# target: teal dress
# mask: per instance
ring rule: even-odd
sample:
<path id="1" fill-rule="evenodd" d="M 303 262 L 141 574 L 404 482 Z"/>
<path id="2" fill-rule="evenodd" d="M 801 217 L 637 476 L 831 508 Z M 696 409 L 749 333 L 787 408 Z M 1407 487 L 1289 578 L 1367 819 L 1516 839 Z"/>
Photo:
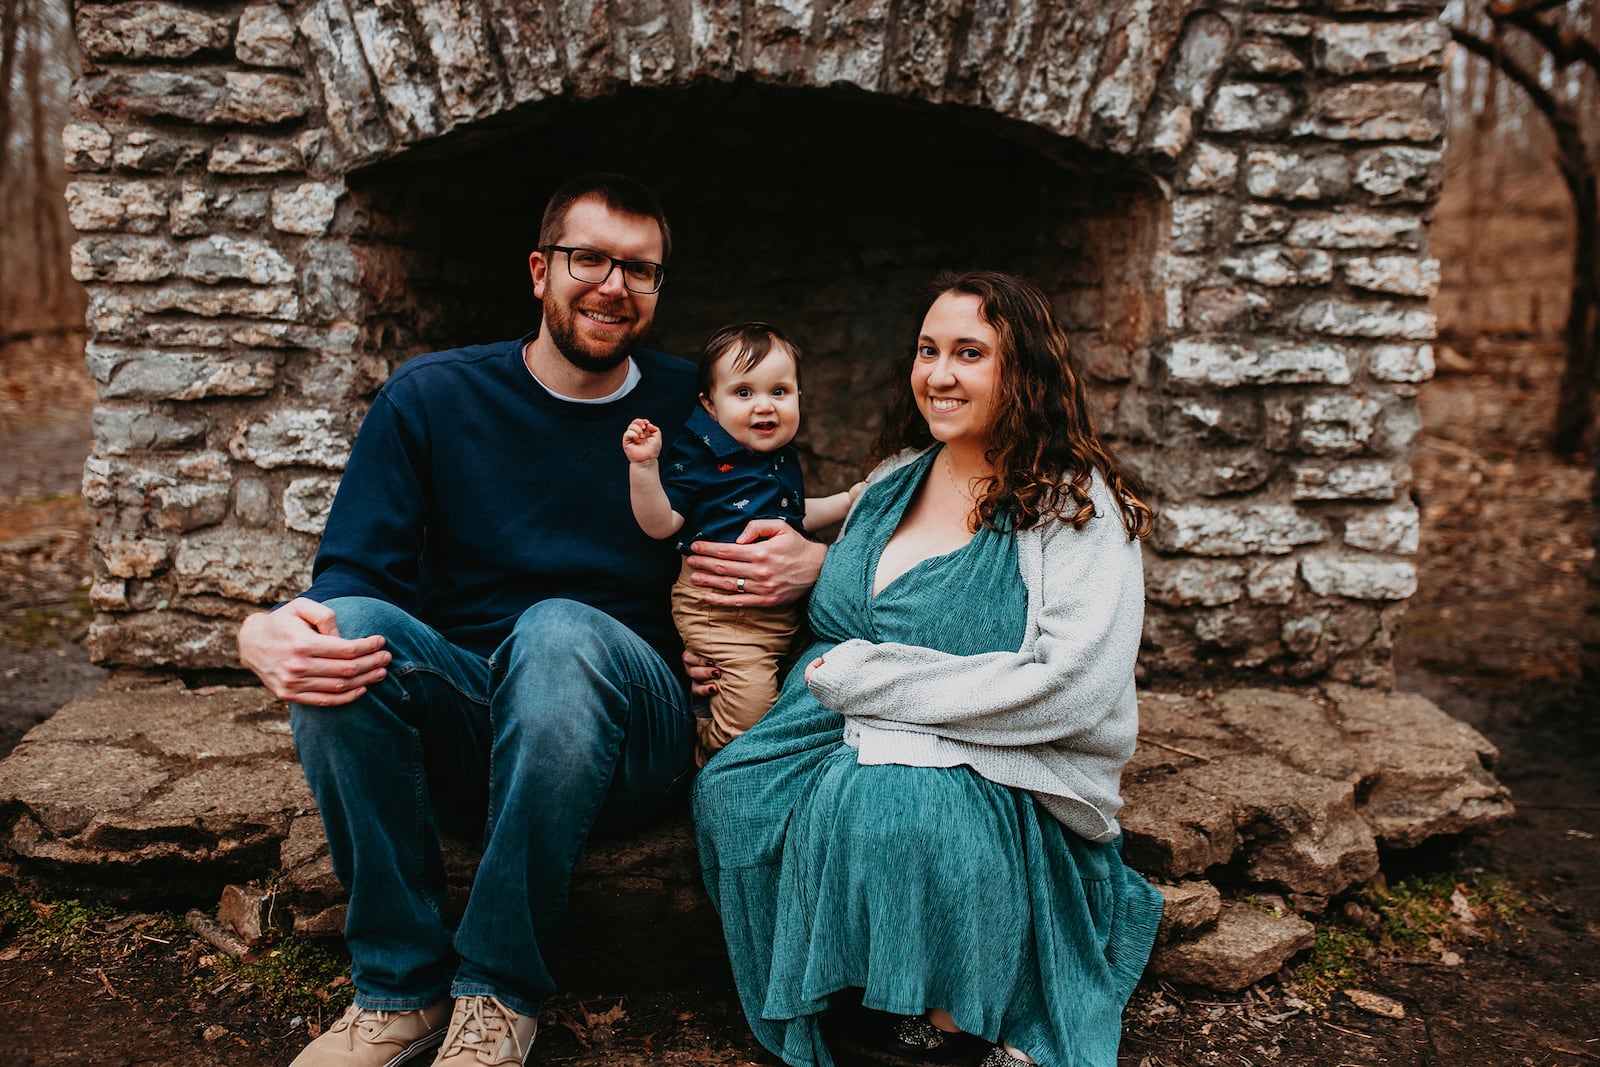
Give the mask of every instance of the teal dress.
<path id="1" fill-rule="evenodd" d="M 1160 895 L 1121 862 L 1118 843 L 1090 844 L 1056 822 L 1027 792 L 992 783 L 970 769 L 858 764 L 856 750 L 843 742 L 844 718 L 816 701 L 803 681 L 805 665 L 850 637 L 919 645 L 962 656 L 1019 649 L 1024 638 L 1027 604 L 1013 535 L 984 528 L 959 550 L 921 562 L 872 596 L 877 560 L 930 467 L 931 454 L 886 476 L 863 496 L 842 539 L 831 548 L 810 602 L 810 621 L 817 640 L 801 656 L 770 713 L 708 762 L 694 786 L 694 818 L 707 889 L 721 918 L 742 1006 L 758 1041 L 793 1066 L 834 1067 L 819 1022 L 835 993 L 855 987 L 868 1008 L 908 1015 L 945 1007 L 962 1029 L 993 1041 L 1003 1037 L 1047 1067 L 1113 1067 L 1124 1007 L 1148 958 L 1161 910 Z"/>

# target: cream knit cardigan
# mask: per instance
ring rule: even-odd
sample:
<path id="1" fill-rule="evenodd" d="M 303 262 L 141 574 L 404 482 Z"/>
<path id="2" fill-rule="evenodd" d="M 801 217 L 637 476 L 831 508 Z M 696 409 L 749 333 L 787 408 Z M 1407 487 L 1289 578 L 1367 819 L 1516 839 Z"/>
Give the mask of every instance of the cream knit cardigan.
<path id="1" fill-rule="evenodd" d="M 1143 612 L 1142 556 L 1138 541 L 1129 541 L 1114 497 L 1097 473 L 1090 488 L 1096 514 L 1080 532 L 1061 520 L 1016 533 L 1019 567 L 1027 592 L 1026 633 L 1019 650 L 959 657 L 920 646 L 850 639 L 829 650 L 807 684 L 819 702 L 847 717 L 844 740 L 858 750 L 858 763 L 938 767 L 969 766 L 989 781 L 1030 791 L 1057 820 L 1087 840 L 1101 842 L 1117 837 L 1121 771 L 1132 754 L 1138 730 L 1134 666 L 1140 643 Z M 909 451 L 885 461 L 868 476 L 869 484 L 918 458 Z"/>

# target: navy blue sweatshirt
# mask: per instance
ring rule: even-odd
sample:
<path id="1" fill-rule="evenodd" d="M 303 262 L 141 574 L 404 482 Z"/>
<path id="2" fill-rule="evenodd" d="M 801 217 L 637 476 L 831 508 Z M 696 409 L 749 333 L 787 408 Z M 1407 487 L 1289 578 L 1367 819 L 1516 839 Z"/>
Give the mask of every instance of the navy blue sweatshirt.
<path id="1" fill-rule="evenodd" d="M 671 440 L 693 406 L 697 387 L 693 365 L 659 353 L 640 350 L 633 355 L 643 377 L 621 400 L 599 405 L 574 404 L 552 396 L 534 380 L 521 359 L 525 339 L 430 354 L 401 365 L 384 385 L 363 423 L 324 531 L 307 597 L 320 602 L 339 596 L 372 596 L 399 606 L 462 647 L 486 656 L 507 636 L 522 610 L 546 598 L 568 598 L 598 607 L 631 628 L 678 667 L 666 595 L 682 561 L 669 542 L 658 542 L 641 532 L 631 510 L 627 461 L 621 447 L 622 434 L 633 417 L 649 417 Z"/>

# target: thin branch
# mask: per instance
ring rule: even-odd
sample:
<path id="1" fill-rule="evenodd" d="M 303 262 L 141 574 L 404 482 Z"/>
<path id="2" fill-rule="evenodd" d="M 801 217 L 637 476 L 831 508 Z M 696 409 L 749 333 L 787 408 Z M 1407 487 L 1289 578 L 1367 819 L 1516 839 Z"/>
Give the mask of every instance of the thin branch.
<path id="1" fill-rule="evenodd" d="M 1585 64 L 1595 71 L 1600 72 L 1600 49 L 1582 35 L 1540 21 L 1533 12 L 1518 11 L 1497 19 L 1529 35 L 1545 50 L 1558 66 L 1564 68 L 1575 63 Z"/>

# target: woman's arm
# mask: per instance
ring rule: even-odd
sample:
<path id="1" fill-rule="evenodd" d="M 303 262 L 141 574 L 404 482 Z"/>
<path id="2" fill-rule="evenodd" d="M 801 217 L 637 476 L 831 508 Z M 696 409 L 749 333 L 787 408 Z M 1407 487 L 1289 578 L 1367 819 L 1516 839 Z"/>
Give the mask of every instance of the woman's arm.
<path id="1" fill-rule="evenodd" d="M 1096 482 L 1097 516 L 1081 532 L 1058 522 L 1045 531 L 1037 607 L 1039 634 L 1029 651 L 956 656 L 913 645 L 850 640 L 832 648 L 807 680 L 815 696 L 827 706 L 865 725 L 927 733 L 980 744 L 1010 746 L 1069 740 L 1090 748 L 1114 750 L 1127 743 L 1124 707 L 1140 642 L 1143 613 L 1142 560 L 1138 543 L 1129 542 L 1109 494 Z"/>

